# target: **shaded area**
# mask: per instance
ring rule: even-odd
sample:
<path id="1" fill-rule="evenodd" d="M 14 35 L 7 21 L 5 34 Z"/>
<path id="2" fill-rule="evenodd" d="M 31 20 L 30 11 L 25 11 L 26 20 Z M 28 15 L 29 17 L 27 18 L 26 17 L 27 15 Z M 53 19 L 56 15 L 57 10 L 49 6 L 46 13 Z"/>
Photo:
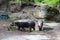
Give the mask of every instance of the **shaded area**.
<path id="1" fill-rule="evenodd" d="M 43 31 L 48 31 L 53 30 L 53 28 L 47 27 L 43 27 Z"/>

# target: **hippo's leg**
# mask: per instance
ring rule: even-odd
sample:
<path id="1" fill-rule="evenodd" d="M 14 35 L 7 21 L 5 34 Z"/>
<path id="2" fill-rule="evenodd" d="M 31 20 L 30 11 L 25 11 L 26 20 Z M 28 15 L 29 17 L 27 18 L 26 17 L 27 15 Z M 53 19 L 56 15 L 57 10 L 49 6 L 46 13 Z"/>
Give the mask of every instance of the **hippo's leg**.
<path id="1" fill-rule="evenodd" d="M 39 31 L 42 31 L 42 26 L 39 26 Z"/>
<path id="2" fill-rule="evenodd" d="M 41 26 L 37 26 L 39 27 L 39 31 L 42 31 L 43 29 L 43 23 L 42 21 Z"/>
<path id="3" fill-rule="evenodd" d="M 29 27 L 29 32 L 32 32 L 31 27 Z"/>
<path id="4" fill-rule="evenodd" d="M 39 26 L 39 31 L 43 30 L 42 29 L 39 25 L 38 28 Z"/>
<path id="5" fill-rule="evenodd" d="M 20 30 L 20 26 L 18 26 L 18 30 Z"/>
<path id="6" fill-rule="evenodd" d="M 35 27 L 33 27 L 33 30 L 35 30 Z"/>

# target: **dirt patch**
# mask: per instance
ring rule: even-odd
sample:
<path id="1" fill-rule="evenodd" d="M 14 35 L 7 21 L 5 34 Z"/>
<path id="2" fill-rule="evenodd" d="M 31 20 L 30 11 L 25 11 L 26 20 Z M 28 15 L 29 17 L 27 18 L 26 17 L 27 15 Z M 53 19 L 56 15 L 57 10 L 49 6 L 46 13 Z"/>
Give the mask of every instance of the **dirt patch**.
<path id="1" fill-rule="evenodd" d="M 8 20 L 0 20 L 0 29 L 5 30 L 5 27 L 9 25 L 11 22 Z"/>

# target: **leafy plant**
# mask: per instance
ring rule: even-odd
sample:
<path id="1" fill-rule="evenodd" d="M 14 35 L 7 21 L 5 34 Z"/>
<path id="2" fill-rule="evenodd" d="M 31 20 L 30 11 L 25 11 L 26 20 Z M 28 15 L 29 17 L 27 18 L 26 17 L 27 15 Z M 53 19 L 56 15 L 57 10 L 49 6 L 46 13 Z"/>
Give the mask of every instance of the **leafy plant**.
<path id="1" fill-rule="evenodd" d="M 14 17 L 10 17 L 9 19 L 10 21 L 14 21 L 18 18 Z"/>
<path id="2" fill-rule="evenodd" d="M 43 3 L 49 5 L 55 4 L 60 0 L 40 0 L 42 4 Z"/>
<path id="3" fill-rule="evenodd" d="M 11 25 L 7 26 L 7 30 L 10 31 L 12 31 L 18 29 L 14 26 L 9 26 Z"/>

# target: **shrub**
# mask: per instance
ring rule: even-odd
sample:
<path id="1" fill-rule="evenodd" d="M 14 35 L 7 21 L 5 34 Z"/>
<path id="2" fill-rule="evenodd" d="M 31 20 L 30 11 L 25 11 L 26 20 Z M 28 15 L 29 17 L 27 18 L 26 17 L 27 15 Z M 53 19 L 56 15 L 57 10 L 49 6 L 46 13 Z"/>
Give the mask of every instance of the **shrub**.
<path id="1" fill-rule="evenodd" d="M 7 26 L 7 30 L 10 31 L 16 30 L 18 28 L 15 26 L 9 26 L 11 25 Z"/>
<path id="2" fill-rule="evenodd" d="M 9 19 L 10 21 L 14 21 L 18 18 L 14 17 L 10 17 Z"/>

